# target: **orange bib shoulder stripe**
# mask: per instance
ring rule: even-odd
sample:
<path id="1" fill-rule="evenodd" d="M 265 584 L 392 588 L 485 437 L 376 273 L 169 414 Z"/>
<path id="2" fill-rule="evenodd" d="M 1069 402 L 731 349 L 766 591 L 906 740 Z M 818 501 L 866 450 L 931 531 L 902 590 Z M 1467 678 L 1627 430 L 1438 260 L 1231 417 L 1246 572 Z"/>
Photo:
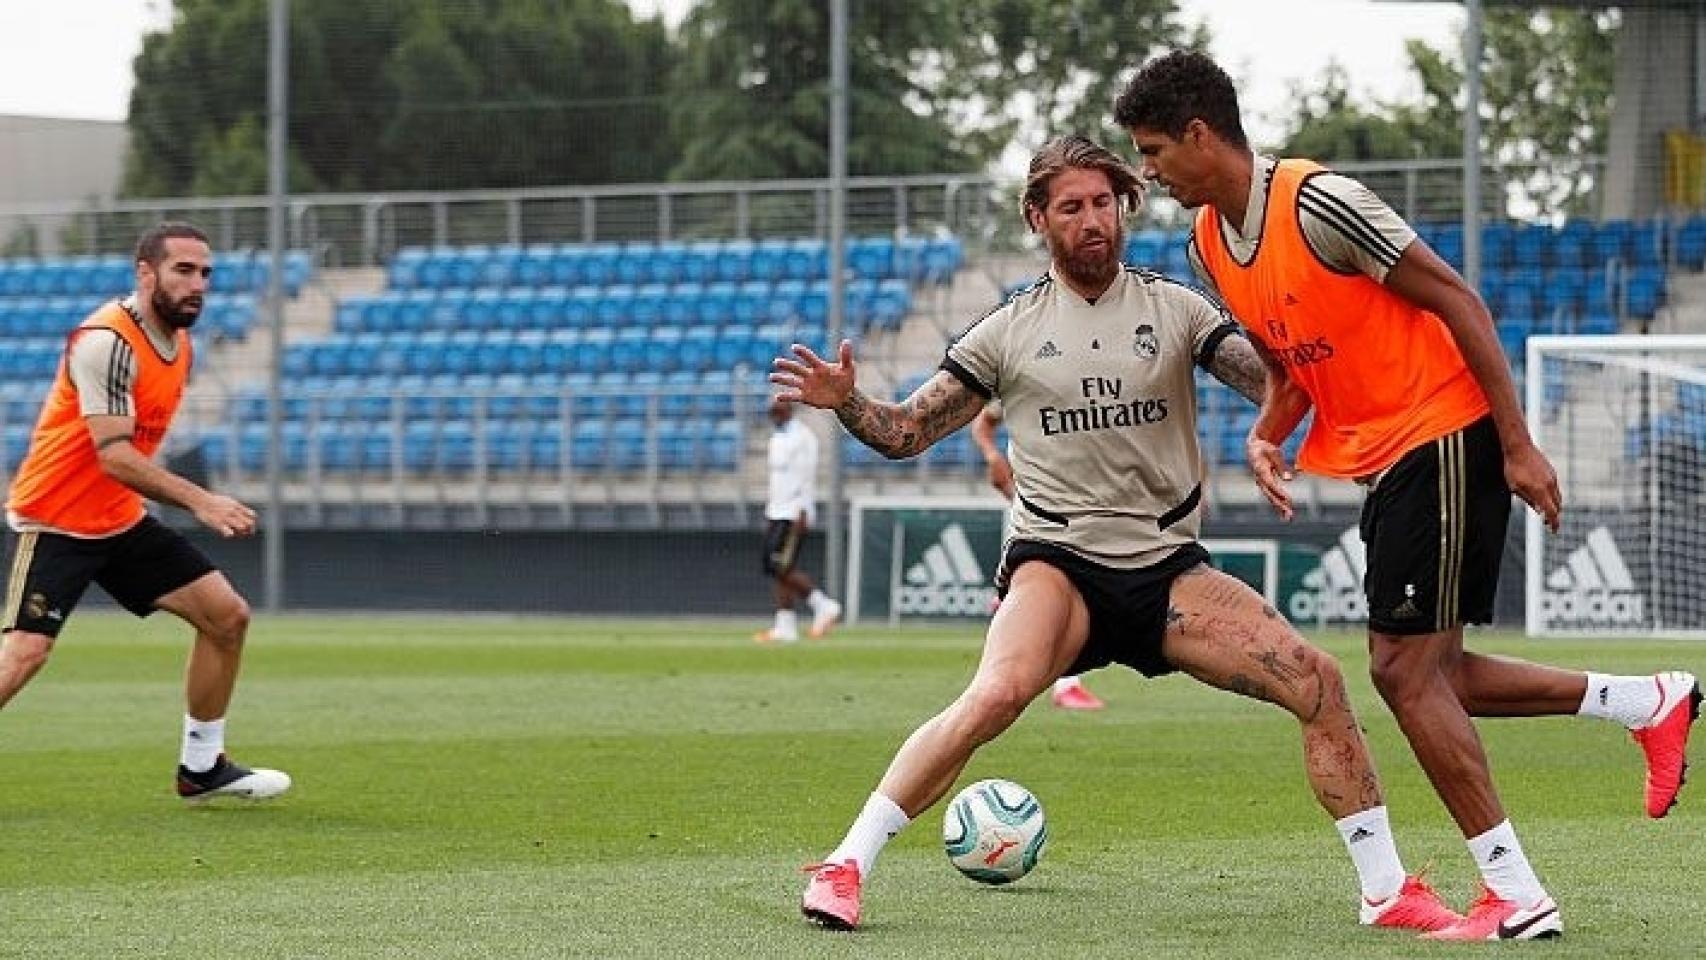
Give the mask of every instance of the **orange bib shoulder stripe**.
<path id="1" fill-rule="evenodd" d="M 1249 265 L 1237 263 L 1222 235 L 1219 213 L 1206 205 L 1198 210 L 1194 230 L 1201 259 L 1232 313 L 1284 365 L 1292 381 L 1305 391 L 1314 405 L 1313 420 L 1298 455 L 1298 468 L 1330 477 L 1357 478 L 1381 471 L 1417 446 L 1463 428 L 1491 409 L 1442 319 L 1415 306 L 1363 273 L 1342 273 L 1325 265 L 1308 245 L 1299 220 L 1299 192 L 1308 178 L 1326 170 L 1310 161 L 1281 160 L 1274 169 L 1259 244 Z"/>
<path id="2" fill-rule="evenodd" d="M 132 384 L 133 445 L 147 457 L 157 452 L 180 404 L 192 362 L 190 339 L 185 331 L 176 331 L 177 354 L 170 361 L 160 355 L 135 315 L 116 300 L 94 311 L 68 338 L 54 381 L 32 434 L 30 448 L 13 481 L 7 508 L 23 519 L 82 536 L 97 537 L 119 533 L 138 522 L 145 513 L 141 495 L 108 476 L 101 466 L 67 364 L 72 341 L 92 330 L 111 330 L 129 344 L 137 365 Z"/>

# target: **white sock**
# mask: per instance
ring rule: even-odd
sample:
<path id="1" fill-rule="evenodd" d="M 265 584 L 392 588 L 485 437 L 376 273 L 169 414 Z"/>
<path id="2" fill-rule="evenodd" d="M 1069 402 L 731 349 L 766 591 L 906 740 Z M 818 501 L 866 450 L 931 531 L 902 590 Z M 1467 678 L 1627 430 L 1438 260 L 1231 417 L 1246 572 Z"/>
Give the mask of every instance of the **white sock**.
<path id="1" fill-rule="evenodd" d="M 1402 888 L 1406 873 L 1398 854 L 1390 828 L 1387 808 L 1382 805 L 1349 815 L 1335 822 L 1358 874 L 1363 897 L 1370 903 L 1379 903 L 1398 893 Z"/>
<path id="2" fill-rule="evenodd" d="M 909 823 L 910 819 L 896 803 L 879 792 L 873 792 L 839 846 L 824 861 L 838 863 L 851 859 L 856 862 L 861 878 L 868 877 L 878 854 L 887 842 Z"/>
<path id="3" fill-rule="evenodd" d="M 1588 673 L 1586 693 L 1578 710 L 1579 715 L 1613 720 L 1631 729 L 1644 725 L 1660 705 L 1661 693 L 1657 680 L 1651 676 L 1622 676 Z"/>
<path id="4" fill-rule="evenodd" d="M 814 613 L 821 612 L 825 603 L 829 602 L 830 598 L 819 588 L 814 588 L 807 599 L 808 604 Z"/>
<path id="5" fill-rule="evenodd" d="M 1058 678 L 1054 683 L 1054 692 L 1059 693 L 1078 687 L 1082 686 L 1081 678 L 1077 675 L 1069 675 Z"/>
<path id="6" fill-rule="evenodd" d="M 798 620 L 797 613 L 792 609 L 776 611 L 774 627 L 774 634 L 779 637 L 796 637 L 798 633 Z"/>
<path id="7" fill-rule="evenodd" d="M 1515 902 L 1526 909 L 1547 896 L 1525 855 L 1510 822 L 1506 820 L 1483 834 L 1467 840 L 1467 844 L 1488 888 L 1503 899 Z"/>
<path id="8" fill-rule="evenodd" d="M 207 721 L 198 720 L 186 714 L 184 722 L 180 763 L 192 772 L 204 772 L 212 768 L 224 749 L 225 718 Z"/>

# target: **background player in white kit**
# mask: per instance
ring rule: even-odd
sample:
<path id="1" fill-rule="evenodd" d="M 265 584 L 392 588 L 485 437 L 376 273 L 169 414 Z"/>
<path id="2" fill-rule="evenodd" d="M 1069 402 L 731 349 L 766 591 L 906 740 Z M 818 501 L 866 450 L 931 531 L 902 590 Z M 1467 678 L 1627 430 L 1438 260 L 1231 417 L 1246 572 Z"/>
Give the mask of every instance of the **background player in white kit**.
<path id="1" fill-rule="evenodd" d="M 768 486 L 765 512 L 766 524 L 763 569 L 774 583 L 775 615 L 773 625 L 755 636 L 759 642 L 793 643 L 799 639 L 796 605 L 804 598 L 812 612 L 810 636 L 822 637 L 837 623 L 843 611 L 840 603 L 826 595 L 797 565 L 801 543 L 815 517 L 815 483 L 818 459 L 818 440 L 811 430 L 793 417 L 793 404 L 773 399 L 767 412 L 776 428 L 768 443 Z"/>

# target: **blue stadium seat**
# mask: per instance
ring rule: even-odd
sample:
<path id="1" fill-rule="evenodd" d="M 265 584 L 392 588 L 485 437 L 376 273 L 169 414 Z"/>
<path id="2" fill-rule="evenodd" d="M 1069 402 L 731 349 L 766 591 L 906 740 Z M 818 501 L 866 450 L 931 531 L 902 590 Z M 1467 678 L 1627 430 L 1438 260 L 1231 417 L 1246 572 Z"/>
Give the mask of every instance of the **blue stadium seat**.
<path id="1" fill-rule="evenodd" d="M 746 361 L 753 351 L 753 328 L 741 325 L 732 325 L 724 328 L 714 344 L 712 366 L 716 369 L 730 370 Z"/>
<path id="2" fill-rule="evenodd" d="M 553 262 L 555 255 L 555 246 L 544 244 L 536 244 L 525 248 L 516 262 L 514 276 L 512 282 L 519 286 L 534 288 L 547 286 L 559 283 L 554 277 Z"/>
<path id="3" fill-rule="evenodd" d="M 907 235 L 897 239 L 895 243 L 895 277 L 909 284 L 922 282 L 924 270 L 924 258 L 928 244 L 926 239 L 919 236 Z"/>
<path id="4" fill-rule="evenodd" d="M 1632 264 L 1644 267 L 1660 267 L 1665 263 L 1669 230 L 1668 220 L 1660 216 L 1633 223 L 1630 228 L 1628 253 Z"/>
<path id="5" fill-rule="evenodd" d="M 1678 264 L 1692 270 L 1700 270 L 1706 266 L 1706 216 L 1695 215 L 1689 218 L 1678 228 L 1675 237 L 1674 257 Z"/>
<path id="6" fill-rule="evenodd" d="M 527 459 L 533 470 L 539 472 L 554 472 L 561 466 L 564 450 L 565 420 L 541 420 L 531 424 L 527 434 L 528 452 Z"/>
<path id="7" fill-rule="evenodd" d="M 734 283 L 719 281 L 706 285 L 700 301 L 700 321 L 711 326 L 721 327 L 733 323 L 735 315 L 735 304 L 738 288 Z"/>
<path id="8" fill-rule="evenodd" d="M 790 279 L 806 281 L 826 277 L 828 273 L 828 252 L 826 244 L 821 239 L 811 238 L 800 238 L 790 242 L 785 258 L 784 275 Z"/>
<path id="9" fill-rule="evenodd" d="M 1514 228 L 1510 258 L 1513 269 L 1540 271 L 1550 266 L 1553 229 L 1547 224 L 1524 224 Z"/>
<path id="10" fill-rule="evenodd" d="M 1666 283 L 1664 271 L 1660 265 L 1644 264 L 1632 268 L 1626 275 L 1626 304 L 1629 315 L 1645 319 L 1651 318 L 1665 301 Z"/>
<path id="11" fill-rule="evenodd" d="M 923 274 L 922 278 L 925 282 L 941 285 L 949 284 L 964 262 L 963 246 L 959 238 L 951 235 L 942 235 L 931 239 L 928 243 L 923 256 Z"/>
<path id="12" fill-rule="evenodd" d="M 552 284 L 572 288 L 590 283 L 583 268 L 584 256 L 584 248 L 577 245 L 563 245 L 554 248 L 549 263 Z"/>
<path id="13" fill-rule="evenodd" d="M 634 417 L 624 417 L 610 421 L 606 449 L 609 466 L 614 469 L 624 471 L 636 471 L 645 467 L 649 460 L 650 437 L 645 420 Z"/>
<path id="14" fill-rule="evenodd" d="M 1587 276 L 1578 267 L 1556 268 L 1548 274 L 1541 290 L 1540 307 L 1548 316 L 1561 312 L 1577 312 L 1585 305 Z"/>
<path id="15" fill-rule="evenodd" d="M 685 329 L 674 326 L 661 326 L 650 331 L 644 368 L 664 373 L 677 370 L 682 365 L 681 349 L 685 336 Z"/>
<path id="16" fill-rule="evenodd" d="M 716 363 L 716 346 L 720 338 L 718 331 L 710 326 L 698 326 L 685 331 L 678 346 L 677 365 L 679 369 L 690 371 L 698 371 L 712 368 Z"/>
<path id="17" fill-rule="evenodd" d="M 899 330 L 911 305 L 910 290 L 904 282 L 897 280 L 889 280 L 879 283 L 872 302 L 872 323 L 876 328 L 886 330 Z"/>
<path id="18" fill-rule="evenodd" d="M 718 277 L 717 263 L 720 252 L 720 245 L 714 241 L 696 241 L 686 245 L 681 262 L 681 278 L 684 282 L 707 283 L 716 281 Z"/>
<path id="19" fill-rule="evenodd" d="M 598 373 L 609 369 L 611 365 L 611 352 L 614 336 L 609 329 L 593 328 L 582 332 L 575 346 L 571 361 L 571 370 Z"/>
<path id="20" fill-rule="evenodd" d="M 760 240 L 753 245 L 749 268 L 749 279 L 772 283 L 785 278 L 788 247 L 788 240 L 769 238 Z"/>
<path id="21" fill-rule="evenodd" d="M 873 279 L 883 279 L 896 276 L 895 245 L 892 238 L 880 236 L 852 238 L 847 244 L 846 253 L 848 266 L 856 276 Z"/>
<path id="22" fill-rule="evenodd" d="M 697 369 L 684 368 L 671 371 L 665 375 L 661 386 L 660 415 L 667 421 L 677 421 L 692 415 L 696 409 L 700 374 Z"/>
<path id="23" fill-rule="evenodd" d="M 506 245 L 492 248 L 486 252 L 484 260 L 480 262 L 477 277 L 469 286 L 505 287 L 519 283 L 520 266 L 525 252 L 519 247 Z"/>
<path id="24" fill-rule="evenodd" d="M 1519 227 L 1507 221 L 1483 221 L 1481 229 L 1482 263 L 1484 269 L 1506 270 L 1515 265 L 1513 250 Z"/>
<path id="25" fill-rule="evenodd" d="M 649 329 L 663 323 L 666 302 L 669 296 L 669 287 L 661 283 L 646 283 L 635 290 L 630 307 L 630 312 L 625 325 Z"/>
<path id="26" fill-rule="evenodd" d="M 504 291 L 497 301 L 495 329 L 512 332 L 528 328 L 532 321 L 533 309 L 537 296 L 537 291 L 532 289 L 517 288 Z"/>
<path id="27" fill-rule="evenodd" d="M 687 265 L 688 249 L 685 243 L 674 241 L 666 241 L 657 244 L 653 250 L 653 254 L 649 262 L 648 282 L 664 284 L 674 284 L 684 282 L 688 279 Z"/>
<path id="28" fill-rule="evenodd" d="M 770 322 L 771 283 L 765 280 L 750 280 L 737 285 L 733 303 L 733 322 L 738 324 L 755 325 Z"/>
<path id="29" fill-rule="evenodd" d="M 1628 260 L 1633 246 L 1634 225 L 1631 221 L 1622 219 L 1600 221 L 1595 231 L 1591 248 L 1594 261 L 1598 263 L 1607 263 L 1613 260 Z"/>
<path id="30" fill-rule="evenodd" d="M 716 259 L 716 278 L 723 281 L 739 283 L 752 278 L 751 268 L 754 244 L 747 240 L 729 240 L 721 246 Z"/>
<path id="31" fill-rule="evenodd" d="M 594 326 L 614 330 L 627 326 L 632 312 L 635 288 L 624 283 L 605 287 L 595 307 L 594 318 Z"/>
<path id="32" fill-rule="evenodd" d="M 581 278 L 578 282 L 594 286 L 604 286 L 617 282 L 620 275 L 618 264 L 622 252 L 617 245 L 600 243 L 580 248 L 578 254 Z"/>
<path id="33" fill-rule="evenodd" d="M 649 243 L 629 243 L 622 246 L 616 254 L 613 281 L 620 284 L 635 286 L 650 282 L 652 269 L 651 262 L 655 248 Z"/>
<path id="34" fill-rule="evenodd" d="M 583 330 L 598 326 L 597 316 L 601 293 L 597 288 L 583 286 L 571 289 L 563 306 L 563 325 L 569 329 Z"/>
<path id="35" fill-rule="evenodd" d="M 669 289 L 663 300 L 660 325 L 684 329 L 697 325 L 700 321 L 700 301 L 703 295 L 703 286 L 696 282 L 683 282 L 675 285 Z"/>
<path id="36" fill-rule="evenodd" d="M 413 288 L 422 284 L 421 270 L 429 255 L 425 249 L 414 247 L 400 249 L 393 257 L 387 269 L 387 287 L 393 290 L 404 290 Z"/>
<path id="37" fill-rule="evenodd" d="M 1578 219 L 1573 219 L 1566 222 L 1558 232 L 1552 244 L 1552 264 L 1555 270 L 1579 269 L 1589 267 L 1593 259 L 1592 248 L 1594 228 L 1591 222 Z"/>
<path id="38" fill-rule="evenodd" d="M 710 471 L 731 472 L 738 469 L 742 432 L 740 421 L 731 418 L 713 421 L 713 425 L 708 435 L 700 435 L 700 458 L 703 469 Z"/>
<path id="39" fill-rule="evenodd" d="M 608 455 L 610 428 L 607 421 L 600 419 L 583 419 L 575 422 L 570 443 L 570 454 L 573 464 L 580 469 L 603 470 L 608 464 Z"/>
<path id="40" fill-rule="evenodd" d="M 646 368 L 649 357 L 649 339 L 650 331 L 642 327 L 629 326 L 617 330 L 614 336 L 610 358 L 611 367 L 615 370 L 630 374 Z"/>

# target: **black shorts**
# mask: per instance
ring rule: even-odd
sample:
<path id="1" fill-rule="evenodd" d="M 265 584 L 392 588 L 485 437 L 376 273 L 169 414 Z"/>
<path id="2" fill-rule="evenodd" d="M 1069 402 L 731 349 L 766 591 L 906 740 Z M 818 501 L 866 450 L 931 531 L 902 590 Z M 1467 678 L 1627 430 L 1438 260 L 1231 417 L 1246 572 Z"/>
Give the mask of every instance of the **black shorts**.
<path id="1" fill-rule="evenodd" d="M 1061 571 L 1083 598 L 1090 616 L 1090 630 L 1084 649 L 1063 675 L 1075 675 L 1117 662 L 1137 670 L 1148 678 L 1174 672 L 1175 668 L 1164 659 L 1162 649 L 1172 582 L 1181 574 L 1211 559 L 1206 549 L 1196 542 L 1182 546 L 1164 559 L 1147 567 L 1125 570 L 1100 565 L 1056 545 L 1017 539 L 1008 545 L 997 578 L 999 593 L 1004 597 L 1013 574 L 1024 562 L 1041 561 Z"/>
<path id="2" fill-rule="evenodd" d="M 51 533 L 26 533 L 18 535 L 7 586 L 3 628 L 57 636 L 91 582 L 98 584 L 121 605 L 136 616 L 147 616 L 155 610 L 155 601 L 217 569 L 189 540 L 149 516 L 122 533 L 102 538 L 80 538 Z"/>
<path id="3" fill-rule="evenodd" d="M 1512 499 L 1503 474 L 1503 454 L 1491 416 L 1409 451 L 1380 477 L 1364 502 L 1359 529 L 1368 551 L 1365 584 L 1371 630 L 1392 635 L 1414 635 L 1447 631 L 1467 623 L 1490 623 Z"/>
<path id="4" fill-rule="evenodd" d="M 803 533 L 801 526 L 793 521 L 782 519 L 768 520 L 762 566 L 763 573 L 773 578 L 786 576 L 793 571 L 797 561 Z"/>

